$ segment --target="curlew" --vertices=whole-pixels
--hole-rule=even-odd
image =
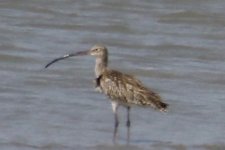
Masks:
[[[75,56],[79,56],[88,55],[95,56],[96,60],[95,67],[95,83],[96,89],[101,92],[108,96],[111,101],[113,113],[114,113],[114,120],[115,120],[113,136],[113,142],[116,143],[117,132],[119,124],[118,115],[118,106],[124,106],[127,110],[127,119],[126,123],[127,129],[127,144],[130,140],[130,128],[131,124],[130,119],[130,110],[131,106],[136,105],[143,107],[147,107],[149,106],[157,110],[162,111],[166,111],[168,104],[162,101],[161,97],[156,93],[142,84],[142,82],[130,75],[108,68],[108,51],[106,47],[101,45],[94,45],[90,50],[78,52],[73,53],[65,55],[62,57],[57,58],[48,63],[45,68],[49,67],[50,65],[60,60]]]

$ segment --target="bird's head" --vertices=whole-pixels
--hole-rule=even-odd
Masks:
[[[93,56],[98,57],[102,57],[107,56],[107,48],[105,46],[97,44],[98,45],[93,46],[89,51],[88,53]]]
[[[93,46],[90,50],[77,52],[69,54],[67,54],[61,57],[55,59],[48,63],[45,67],[46,68],[50,66],[51,65],[56,62],[70,57],[79,56],[89,55],[94,56],[97,58],[105,58],[107,61],[107,54],[108,56],[107,48],[105,46],[97,44],[98,45]]]

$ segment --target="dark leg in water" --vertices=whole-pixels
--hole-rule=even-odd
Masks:
[[[130,140],[130,128],[131,124],[130,119],[130,108],[128,105],[127,110],[127,120],[126,124],[127,128],[127,144],[129,144]]]
[[[112,102],[112,107],[114,115],[114,121],[115,119],[114,126],[113,141],[114,144],[116,144],[116,140],[119,123],[118,114],[118,106],[119,106],[116,102]]]

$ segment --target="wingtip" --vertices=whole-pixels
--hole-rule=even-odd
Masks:
[[[168,108],[169,104],[165,103],[162,102],[161,105],[160,111],[163,112],[168,112]]]

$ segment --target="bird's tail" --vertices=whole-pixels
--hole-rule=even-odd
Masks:
[[[167,112],[168,104],[163,102],[159,101],[156,106],[161,112]]]

